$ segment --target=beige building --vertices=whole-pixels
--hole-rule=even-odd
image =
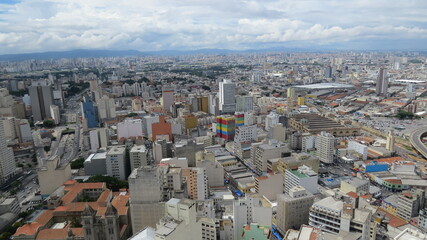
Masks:
[[[308,224],[309,216],[309,210],[313,203],[314,197],[311,193],[307,192],[302,186],[297,186],[290,189],[288,194],[279,194],[277,201],[278,205],[277,207],[276,222],[278,230],[283,234],[290,228],[297,228],[303,224]]]
[[[341,181],[340,191],[346,194],[350,192],[360,193],[364,194],[369,193],[369,181],[357,178],[352,178],[354,179],[350,179]]]
[[[255,189],[257,194],[265,196],[265,197],[271,201],[275,201],[277,197],[277,195],[283,192],[283,178],[282,174],[278,174],[270,173],[266,175],[258,177],[255,178]]]
[[[182,169],[182,175],[187,186],[187,195],[189,199],[194,200],[204,200],[208,198],[209,194],[208,179],[206,174],[206,170],[203,168],[185,168],[187,169]]]
[[[252,159],[253,163],[255,166],[257,173],[261,175],[262,173],[267,171],[267,167],[268,167],[267,161],[270,159],[283,157],[287,155],[290,155],[290,151],[288,145],[282,143],[274,140],[270,140],[268,143],[264,144],[254,145],[253,150],[252,148],[253,153],[251,153],[252,155]]]
[[[71,178],[71,168],[69,163],[61,164],[59,156],[53,156],[46,161],[45,166],[41,167],[38,171],[38,176],[40,188],[40,193],[43,195],[49,195],[52,193],[65,182]]]

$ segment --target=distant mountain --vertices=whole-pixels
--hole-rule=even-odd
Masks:
[[[222,54],[245,53],[279,52],[314,52],[335,51],[331,49],[325,49],[321,50],[313,49],[288,48],[278,47],[272,48],[254,49],[240,50],[218,49],[208,49],[186,50],[171,50],[149,51],[143,52],[135,50],[83,50],[85,49],[76,50],[53,52],[30,53],[18,54],[12,54],[0,55],[0,61],[21,61],[33,59],[38,60],[57,59],[66,58],[70,59],[75,58],[90,58],[113,57],[136,56],[175,56],[184,55],[207,54]]]
[[[76,50],[56,52],[27,53],[21,54],[14,54],[0,55],[0,61],[22,61],[31,59],[42,60],[52,59],[71,58],[91,58],[112,57],[135,56],[140,56],[144,55],[143,53],[135,50],[86,50],[80,49],[82,50]]]

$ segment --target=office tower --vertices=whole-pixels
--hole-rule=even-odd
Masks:
[[[143,131],[144,135],[150,138],[151,138],[152,132],[152,125],[153,123],[157,123],[161,120],[160,119],[158,115],[147,115],[142,118],[143,127]]]
[[[390,130],[387,137],[386,148],[388,150],[392,152],[395,152],[395,138],[393,134],[393,130]]]
[[[224,169],[222,165],[216,161],[205,160],[201,160],[196,162],[196,167],[204,169],[206,173],[208,181],[208,186],[211,187],[224,187]]]
[[[156,164],[159,164],[162,159],[165,158],[169,158],[173,156],[172,151],[173,143],[164,139],[159,139],[153,142],[153,148],[152,153],[153,151],[153,157]]]
[[[52,117],[50,113],[50,107],[53,103],[53,92],[52,87],[53,86],[50,85],[46,86],[32,86],[29,88],[29,92],[31,100],[31,107],[34,121],[42,121],[48,118]]]
[[[143,145],[139,146],[136,146],[132,147],[129,153],[130,159],[130,163],[131,171],[136,168],[140,168],[138,167],[143,166],[149,165],[148,156],[148,152],[145,146]]]
[[[106,148],[109,144],[109,140],[110,138],[109,133],[107,128],[98,128],[90,131],[89,134],[90,143],[91,151],[95,152],[100,148]]]
[[[253,97],[251,96],[237,96],[236,99],[236,112],[249,112],[253,111]]]
[[[129,191],[131,195],[130,202],[132,229],[134,233],[139,231],[148,226],[155,227],[159,220],[164,216],[165,210],[165,206],[164,202],[160,202],[163,200],[160,181],[158,177],[157,168],[152,166],[144,166],[133,170],[128,179],[129,185]]]
[[[107,175],[115,177],[121,180],[126,180],[128,176],[128,168],[126,160],[126,150],[125,146],[114,146],[107,152],[106,157]]]
[[[108,97],[108,96],[105,95],[101,97],[97,103],[98,109],[98,115],[99,119],[104,120],[114,119],[116,117],[116,113],[115,100]]]
[[[296,169],[286,169],[285,171],[284,182],[284,193],[289,193],[290,189],[296,186],[300,186],[304,187],[304,189],[313,194],[316,194],[318,191],[318,186],[317,181],[318,183],[318,177],[317,173],[312,170],[313,169],[305,165],[301,165],[303,166],[300,166]]]
[[[162,89],[162,100],[161,98],[163,108],[166,112],[170,112],[171,107],[174,102],[174,86],[163,86]]]
[[[71,168],[69,163],[61,163],[60,156],[55,155],[47,159],[44,166],[40,167],[37,172],[38,176],[38,179],[40,187],[40,193],[43,195],[50,195],[67,180],[71,179],[72,174],[71,173]]]
[[[334,161],[335,141],[335,139],[333,135],[329,133],[322,131],[316,138],[316,142],[317,156],[319,160],[325,163],[333,163]]]
[[[255,189],[256,193],[262,196],[264,196],[271,201],[276,201],[277,197],[277,195],[283,193],[283,178],[282,174],[278,173],[276,174],[271,171],[269,173],[263,176],[256,177],[255,180]]]
[[[219,100],[219,111],[223,114],[230,114],[234,113],[236,109],[235,94],[235,83],[231,80],[225,79],[219,83],[219,95],[218,93]]]
[[[351,140],[348,143],[348,149],[350,149],[354,151],[359,154],[360,154],[362,160],[367,160],[368,152],[368,147],[365,145],[355,141]]]
[[[219,101],[217,96],[211,93],[211,94],[208,95],[208,105],[209,113],[213,115],[218,115],[219,113],[219,105],[218,101]]]
[[[173,150],[174,154],[174,157],[182,158],[184,157],[188,159],[188,164],[191,168],[196,166],[196,153],[204,150],[204,143],[199,143],[193,140],[182,140],[180,141],[175,143]]]
[[[86,121],[88,129],[89,128],[94,128],[99,127],[98,112],[94,104],[90,98],[91,97],[85,96],[83,96],[81,103],[80,102],[81,106],[83,118]]]
[[[16,169],[16,168],[13,151],[12,148],[7,147],[6,139],[5,134],[5,129],[3,121],[0,120],[0,183],[3,183],[8,180],[15,175]]]
[[[314,196],[303,187],[299,186],[295,186],[290,189],[288,194],[279,194],[277,202],[276,225],[278,230],[284,235],[286,231],[292,228],[295,229],[299,227],[304,224],[308,224],[310,207],[311,207],[314,201]]]
[[[226,115],[223,115],[216,117],[216,134],[217,136],[226,140],[233,140],[235,135],[235,118],[234,116]]]
[[[117,136],[118,140],[123,139],[121,138],[127,139],[131,137],[142,137],[143,135],[143,124],[141,119],[125,119],[125,120],[117,124]]]
[[[204,200],[208,198],[209,196],[209,190],[208,181],[206,173],[206,170],[202,168],[184,168],[186,169],[182,169],[182,176],[186,179],[187,189],[188,198],[194,200]]]
[[[328,79],[328,78],[332,78],[332,68],[331,66],[327,66],[324,71],[325,71],[324,73],[324,77]]]
[[[306,152],[311,151],[315,149],[316,136],[309,133],[304,133],[302,137],[302,148],[301,146],[302,152]]]
[[[305,105],[305,97],[303,96],[298,96],[297,100],[297,104],[300,106]]]
[[[292,134],[290,137],[290,148],[293,150],[301,150],[302,148],[302,134],[298,131],[297,131],[293,133]]]
[[[58,125],[60,122],[60,112],[59,107],[55,105],[51,105],[50,108],[50,112],[51,116],[53,119],[55,124]]]
[[[388,86],[388,80],[386,76],[386,71],[384,67],[380,67],[376,83],[376,94],[379,96],[383,96],[387,94]]]

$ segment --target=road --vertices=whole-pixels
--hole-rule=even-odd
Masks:
[[[421,137],[426,134],[427,134],[427,126],[425,126],[414,130],[410,135],[410,139],[409,137],[410,142],[415,149],[422,155],[426,158],[427,158],[427,146],[421,141]]]

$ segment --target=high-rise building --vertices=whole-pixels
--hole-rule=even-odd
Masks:
[[[13,107],[14,103],[13,98],[9,93],[9,91],[5,88],[0,88],[0,116],[5,117],[13,117]]]
[[[235,118],[234,116],[226,115],[222,115],[217,117],[216,118],[216,135],[226,140],[233,140],[235,135]]]
[[[236,99],[236,112],[249,112],[253,111],[253,97],[251,96],[237,96]]]
[[[425,191],[421,189],[411,189],[410,191],[406,191],[401,193],[398,197],[397,204],[397,216],[409,222],[411,218],[416,216],[420,213],[418,212],[425,207],[425,199],[426,201]]]
[[[50,112],[51,116],[53,119],[55,124],[58,125],[60,122],[60,111],[58,106],[54,105],[50,105]]]
[[[393,130],[390,130],[387,137],[386,145],[386,149],[392,152],[395,152],[395,138],[393,134]]]
[[[325,132],[321,132],[316,138],[316,142],[317,156],[319,160],[325,163],[333,163],[334,161],[335,142],[335,138],[332,134]]]
[[[250,125],[248,126],[241,126],[235,129],[235,136],[234,141],[240,143],[250,142],[258,140],[257,139],[257,126],[255,125]]]
[[[0,183],[3,183],[8,180],[15,175],[16,169],[16,168],[13,151],[11,148],[7,147],[6,139],[5,134],[5,130],[4,125],[2,120],[0,120]]]
[[[127,179],[128,175],[126,157],[126,150],[125,146],[114,146],[107,152],[106,156],[106,160],[107,172],[108,176],[112,176],[117,178],[121,180],[123,180]]]
[[[46,86],[32,86],[29,88],[29,92],[31,100],[31,107],[34,121],[42,121],[48,118],[52,117],[50,111],[50,107],[53,103],[53,92],[51,84]]]
[[[148,226],[155,227],[159,220],[164,216],[165,210],[165,205],[163,201],[160,180],[159,182],[158,173],[156,167],[150,166],[146,166],[133,170],[128,179],[129,185],[129,191],[131,195],[130,202],[132,229],[134,233],[139,231]]]
[[[331,66],[327,66],[324,71],[324,77],[327,78],[332,78],[332,68]]]
[[[168,112],[170,112],[170,109],[172,105],[174,102],[174,89],[176,89],[172,86],[163,86],[162,89],[162,105],[164,110]]]
[[[241,112],[236,112],[234,116],[235,118],[235,126],[236,128],[244,125],[244,122],[245,114]]]
[[[130,159],[130,164],[131,170],[136,169],[134,168],[139,168],[140,166],[144,166],[149,165],[148,158],[148,152],[145,146],[143,145],[139,146],[136,146],[132,147],[129,153]]]
[[[117,124],[117,137],[119,141],[122,137],[126,139],[132,137],[142,137],[143,135],[143,124],[141,119],[125,119],[124,121]]]
[[[272,127],[278,124],[279,122],[279,116],[276,112],[272,111],[266,116],[265,123],[265,130],[267,131]]]
[[[231,80],[225,79],[219,83],[219,93],[218,98],[219,96],[219,111],[223,114],[229,114],[234,113],[236,109],[235,90],[235,83]]]
[[[89,96],[85,96],[82,98],[81,105],[81,106],[83,118],[86,121],[88,129],[89,128],[94,128],[99,127],[98,112],[96,108],[96,107],[92,101]]]
[[[106,128],[98,128],[90,131],[89,134],[90,146],[92,151],[95,152],[100,148],[105,148],[108,146],[109,142],[109,136],[108,129]]]
[[[187,189],[188,198],[194,200],[204,200],[208,198],[209,196],[209,192],[208,181],[206,173],[206,170],[202,168],[185,168],[187,169],[182,169],[182,176],[186,179]]]
[[[280,142],[278,142],[273,140],[269,140],[271,141],[267,144],[263,144],[257,145],[252,149],[253,153],[251,153],[253,158],[252,161],[258,174],[262,175],[261,174],[267,171],[267,160],[277,158],[286,157],[284,156],[289,156],[290,154],[289,146]]]
[[[309,166],[304,165],[302,166],[301,166],[296,169],[286,169],[285,171],[284,182],[284,191],[285,193],[289,193],[290,189],[291,189],[296,186],[300,186],[304,187],[304,189],[313,194],[316,194],[318,191],[318,186],[317,181],[318,183],[318,177],[317,173],[313,171]]]
[[[388,86],[388,80],[386,76],[386,71],[384,67],[380,67],[376,83],[376,94],[380,96],[383,96],[387,94]]]
[[[97,103],[98,109],[98,115],[99,119],[103,120],[114,119],[116,116],[116,112],[115,101],[113,98],[109,98],[109,97],[105,95],[101,97]]]
[[[288,194],[279,194],[278,197],[277,202],[276,225],[278,230],[284,235],[286,231],[292,228],[299,228],[303,224],[308,224],[309,218],[309,211],[314,201],[314,196],[303,187],[299,186],[295,186],[290,189]]]

